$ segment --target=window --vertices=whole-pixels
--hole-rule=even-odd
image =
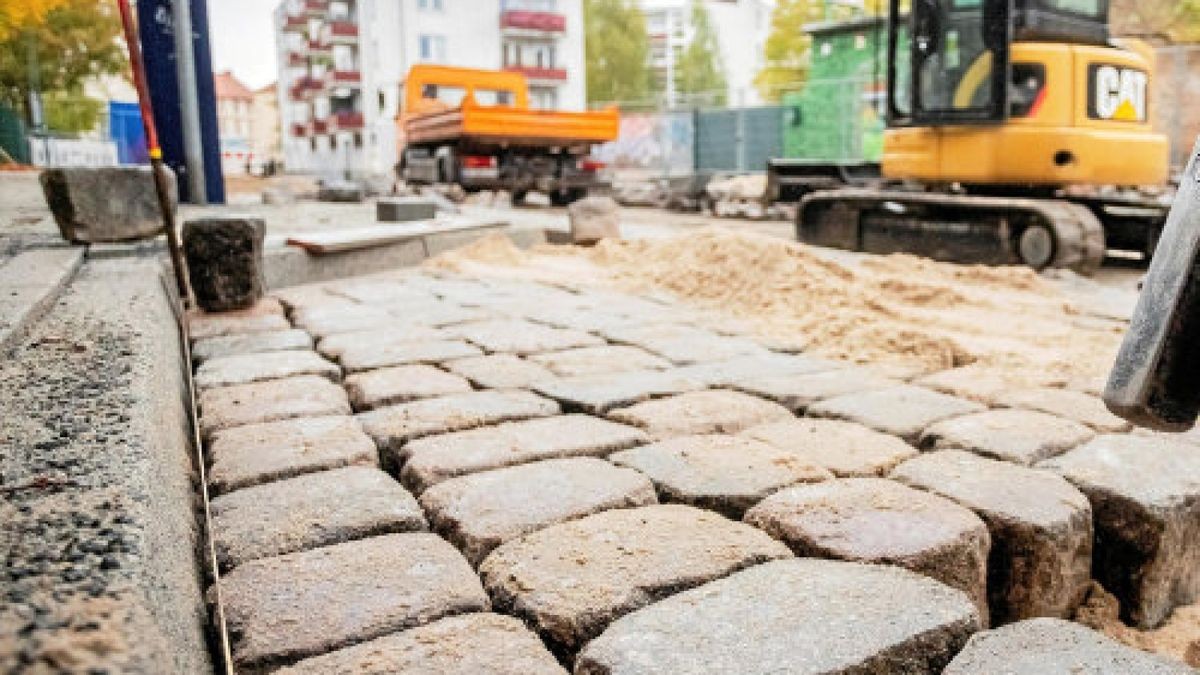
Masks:
[[[512,91],[489,89],[476,89],[474,92],[474,98],[476,103],[483,106],[508,106],[512,105],[513,95]]]
[[[418,8],[423,11],[434,11],[441,12],[444,8],[443,0],[418,0]]]
[[[557,108],[557,92],[554,88],[536,87],[531,87],[529,93],[531,107],[537,109],[544,109],[548,110]]]
[[[419,36],[419,56],[420,60],[428,62],[444,62],[446,59],[446,40],[445,36],[437,35],[426,35]]]
[[[462,87],[454,86],[431,84],[425,84],[422,89],[422,98],[436,100],[453,107],[459,106],[466,94],[466,90]]]

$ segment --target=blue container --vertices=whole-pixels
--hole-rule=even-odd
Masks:
[[[138,104],[113,101],[109,102],[109,116],[110,138],[116,144],[118,155],[118,161],[123,165],[148,163],[148,155],[144,129]]]

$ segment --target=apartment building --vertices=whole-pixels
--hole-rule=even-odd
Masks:
[[[422,62],[474,68],[514,70],[527,75],[534,107],[581,110],[585,108],[583,0],[283,0],[275,12],[279,71],[278,93],[285,165],[289,171],[323,174],[377,175],[390,173],[397,160],[394,119],[400,110],[402,81],[411,66]]]
[[[683,51],[692,41],[694,34],[691,18],[694,2],[702,2],[708,11],[717,36],[719,56],[727,82],[727,105],[734,107],[761,105],[763,101],[753,83],[754,78],[765,63],[765,46],[769,31],[773,4],[767,0],[640,0],[639,4],[645,15],[650,44],[650,58],[658,83],[658,90],[663,93],[667,106],[674,107],[689,104],[676,88],[676,64]]]
[[[229,71],[214,74],[214,89],[215,93],[221,154],[222,171],[225,175],[242,174],[248,173],[253,160],[253,149],[251,143],[254,93]]]

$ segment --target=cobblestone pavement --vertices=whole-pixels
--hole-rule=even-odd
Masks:
[[[1043,652],[1090,673],[1191,673],[1181,664],[1131,650],[1066,620],[1081,601],[1093,575],[1119,597],[1130,622],[1152,627],[1177,605],[1200,598],[1200,451],[1184,442],[1129,431],[1089,393],[1069,390],[973,391],[953,372],[906,382],[902,373],[769,349],[705,312],[642,297],[497,279],[481,280],[411,270],[278,291],[256,309],[190,319],[213,501],[213,527],[235,665],[244,672],[291,672],[588,673],[928,673],[1043,672]]]

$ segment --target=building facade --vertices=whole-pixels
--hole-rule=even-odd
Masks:
[[[770,29],[772,4],[766,0],[640,0],[639,4],[645,16],[650,45],[650,61],[667,107],[688,106],[691,102],[676,87],[676,63],[695,35],[691,20],[694,2],[702,2],[709,13],[711,24],[716,30],[720,63],[725,75],[727,86],[726,104],[731,107],[760,106],[763,102],[754,84],[754,78],[765,63],[765,45]]]
[[[254,93],[229,71],[214,74],[214,85],[221,150],[222,170],[225,175],[244,174],[249,173],[254,160],[251,142]]]
[[[284,162],[288,171],[356,176],[389,174],[397,161],[395,119],[401,109],[403,80],[411,65],[423,63],[523,72],[529,80],[532,106],[582,111],[585,104],[582,0],[284,0],[275,12],[279,71],[278,92]]]
[[[277,88],[276,84],[272,83],[254,91],[251,109],[251,126],[250,143],[257,168],[263,169],[274,168],[282,162],[280,123]]]

